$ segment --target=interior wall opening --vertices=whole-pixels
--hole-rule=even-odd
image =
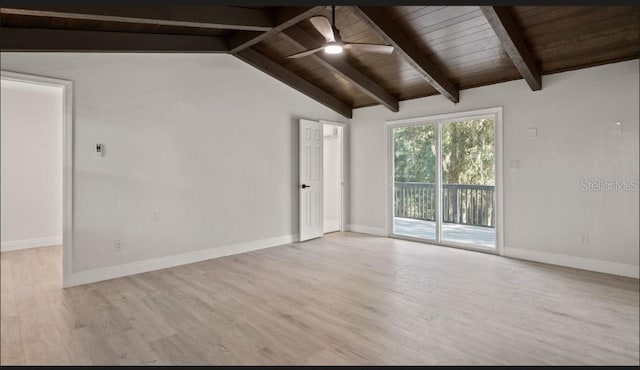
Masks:
[[[1,125],[1,228],[2,252],[62,244],[62,206],[63,114],[63,88],[10,80],[3,78],[1,82],[2,110],[0,121]]]
[[[342,156],[343,134],[343,127],[325,123],[323,126],[323,144],[324,148],[323,153],[323,173],[324,207],[323,234],[342,231],[342,207],[343,189],[342,166],[343,160]]]
[[[71,81],[41,76],[18,73],[3,70],[1,74],[2,85],[1,90],[1,162],[2,173],[1,200],[2,262],[25,255],[16,250],[43,247],[37,251],[39,256],[54,255],[50,260],[61,273],[59,281],[51,281],[47,274],[47,283],[60,284],[63,288],[71,285],[72,260],[73,202],[72,191],[73,155],[72,142],[73,134],[72,111],[73,94]],[[41,265],[43,260],[39,258],[34,263],[37,271],[53,271]]]

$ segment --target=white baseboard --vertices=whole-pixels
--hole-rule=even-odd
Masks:
[[[378,228],[358,225],[352,224],[350,224],[346,226],[349,231],[367,234],[378,236],[387,237],[388,235],[386,229],[382,228]]]
[[[325,219],[324,221],[323,228],[323,232],[325,233],[337,231],[340,231],[340,225],[338,221],[336,220],[331,220]]]
[[[640,266],[599,260],[539,251],[533,250],[507,247],[504,256],[514,258],[539,262],[586,270],[623,276],[630,277],[638,279],[640,274]]]
[[[7,251],[20,250],[24,249],[42,247],[46,246],[61,245],[62,243],[62,236],[54,236],[50,237],[31,239],[3,242],[0,243],[0,251],[4,252]]]
[[[135,262],[127,264],[72,273],[68,279],[64,279],[63,285],[65,288],[142,273],[152,271],[198,262],[215,258],[258,250],[291,243],[298,240],[298,234],[292,234],[271,238],[218,247],[171,256]]]

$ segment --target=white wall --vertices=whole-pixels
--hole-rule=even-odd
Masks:
[[[341,156],[340,139],[342,128],[332,125],[324,124],[325,135],[329,132],[333,132],[334,128],[336,134],[332,136],[325,136],[323,152],[324,157],[323,164],[323,181],[324,219],[323,231],[326,233],[340,230],[341,196]]]
[[[74,82],[74,218],[73,272],[87,271],[154,259],[160,262],[143,265],[147,268],[168,266],[173,261],[188,261],[216,254],[215,250],[240,250],[226,247],[239,245],[246,249],[294,240],[298,231],[298,118],[342,121],[343,117],[230,55],[182,54],[116,54],[2,53],[2,69],[70,80]],[[102,279],[140,271],[142,264],[116,270],[99,270]],[[92,152],[95,142],[104,144],[104,157],[96,158]],[[123,253],[114,253],[114,240],[122,241]],[[95,280],[95,276],[85,275],[83,282]],[[181,259],[158,259],[181,254]],[[154,210],[159,212],[155,221]]]
[[[1,85],[1,116],[0,120],[1,132],[1,226],[1,247],[3,251],[33,247],[61,244],[62,224],[62,92],[60,88],[2,80]]]
[[[504,217],[505,254],[513,256],[633,276],[638,276],[639,244],[639,191],[586,192],[581,190],[583,180],[639,180],[639,164],[639,65],[637,60],[544,76],[542,91],[532,92],[523,80],[461,91],[460,103],[455,105],[441,96],[436,96],[401,102],[398,114],[379,106],[356,109],[351,124],[351,229],[387,235],[387,201],[388,147],[385,137],[385,121],[500,106],[504,108]],[[617,136],[609,131],[612,121],[623,121],[623,133]],[[508,170],[510,160],[519,160],[520,171]],[[538,130],[538,139],[527,138],[527,130],[534,127]],[[588,245],[580,244],[579,233],[588,233]]]

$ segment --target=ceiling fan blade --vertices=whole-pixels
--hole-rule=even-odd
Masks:
[[[287,58],[291,58],[289,59],[296,58],[300,58],[305,56],[310,55],[324,49],[324,47],[320,47],[320,48],[306,50],[302,52],[288,56]]]
[[[335,37],[332,26],[328,18],[324,16],[314,16],[309,19],[312,24],[318,31],[326,40],[328,42],[335,42]]]
[[[345,49],[349,49],[361,51],[366,52],[378,53],[383,54],[391,54],[393,51],[393,46],[387,45],[376,44],[360,43],[346,43],[344,46]]]

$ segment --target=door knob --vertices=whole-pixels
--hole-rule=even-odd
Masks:
[[[311,186],[310,185],[302,184],[301,187],[301,188],[305,189],[303,188],[310,188]]]

